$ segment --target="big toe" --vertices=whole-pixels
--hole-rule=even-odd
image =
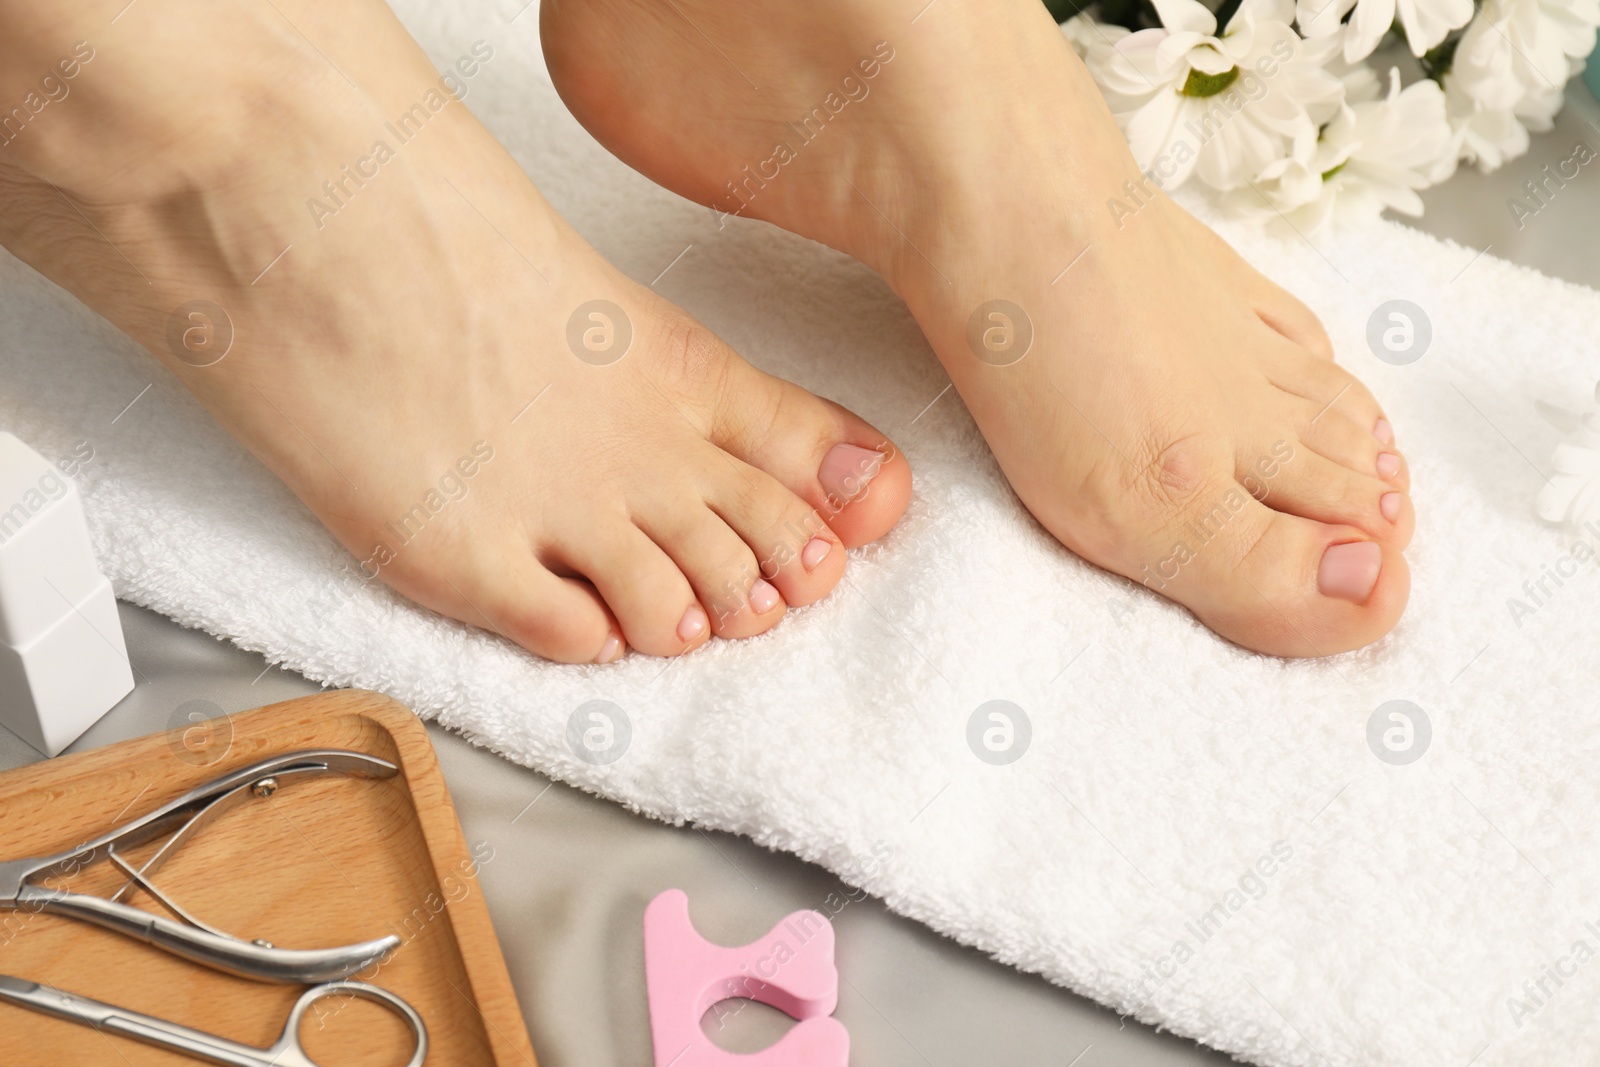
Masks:
[[[1186,523],[1184,530],[1210,530],[1209,538],[1191,545],[1175,560],[1171,554],[1142,573],[1147,584],[1186,605],[1209,627],[1238,644],[1267,654],[1289,657],[1323,656],[1363,647],[1386,635],[1399,620],[1409,595],[1409,568],[1394,543],[1377,541],[1355,526],[1323,522],[1274,509],[1253,498],[1242,486],[1225,495],[1229,518],[1219,526],[1213,518],[1208,526]]]
[[[729,375],[713,443],[740,459],[766,472],[810,506],[846,547],[856,547],[880,539],[898,522],[910,501],[911,473],[907,459],[888,438],[854,413],[788,382],[766,375],[741,361]]]

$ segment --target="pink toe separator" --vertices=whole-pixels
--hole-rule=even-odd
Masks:
[[[834,932],[828,920],[815,910],[800,910],[783,919],[765,937],[745,946],[727,947],[710,944],[692,926],[686,893],[672,888],[659,894],[647,907],[643,921],[645,967],[655,1067],[848,1067],[849,1041],[845,1027],[831,1017],[838,999],[838,973],[834,963]],[[766,1004],[799,1020],[780,1041],[755,1054],[733,1054],[714,1045],[701,1029],[701,1018],[713,1005],[729,998],[743,998]]]

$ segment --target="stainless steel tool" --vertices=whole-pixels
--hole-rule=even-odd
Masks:
[[[427,1028],[418,1013],[403,999],[379,987],[352,981],[330,982],[307,990],[295,1004],[278,1041],[268,1049],[257,1049],[164,1020],[0,974],[0,1001],[97,1029],[104,1033],[128,1037],[158,1047],[227,1067],[320,1067],[308,1056],[299,1036],[305,1014],[315,1002],[333,996],[353,996],[379,1003],[401,1017],[411,1028],[417,1045],[406,1067],[421,1067],[426,1057],[428,1042]]]
[[[216,929],[193,917],[154,885],[150,877],[188,839],[221,814],[252,798],[265,798],[298,781],[335,774],[374,779],[393,777],[399,770],[393,763],[358,752],[337,750],[303,750],[264,760],[215,780],[101,836],[63,853],[0,863],[0,911],[20,910],[58,915],[94,924],[219,971],[255,980],[293,984],[310,984],[348,978],[376,963],[401,943],[394,935],[353,945],[319,950],[284,950],[262,940],[245,940]],[[41,884],[44,879],[70,875],[99,862],[110,861],[129,879],[111,898],[68,892]],[[134,888],[145,891],[175,918],[165,918],[120,902]],[[119,852],[168,836],[167,841],[140,867],[131,866]]]

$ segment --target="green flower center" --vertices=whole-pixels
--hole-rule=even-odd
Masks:
[[[1346,164],[1341,162],[1329,170],[1322,173],[1321,177],[1324,183],[1337,174],[1344,168]]]
[[[1235,66],[1220,74],[1208,74],[1192,67],[1184,84],[1179,91],[1182,95],[1201,98],[1213,96],[1224,91],[1240,77],[1239,67]]]

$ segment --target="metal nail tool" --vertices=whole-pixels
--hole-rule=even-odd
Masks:
[[[357,752],[337,750],[303,750],[268,759],[212,781],[147,814],[71,850],[54,855],[0,862],[0,910],[40,911],[94,924],[211,968],[245,978],[292,984],[311,984],[349,978],[380,960],[401,943],[394,935],[349,946],[316,950],[282,950],[265,941],[239,939],[197,920],[159,890],[149,879],[187,839],[221,814],[252,798],[269,798],[279,789],[298,781],[334,775],[374,779],[391,778],[399,771],[393,763]],[[130,879],[111,898],[67,892],[41,884],[44,879],[71,875],[99,862],[109,861]],[[135,886],[150,895],[177,919],[168,919],[120,902]],[[142,866],[134,867],[118,853],[169,835],[168,839]],[[264,1060],[218,1060],[218,1062],[255,1064]]]
[[[360,982],[335,981],[306,990],[294,1006],[278,1042],[266,1049],[257,1049],[162,1020],[33,983],[0,975],[0,1000],[118,1036],[128,1037],[157,1047],[227,1067],[320,1067],[307,1055],[299,1034],[306,1013],[313,1003],[331,996],[349,995],[379,1003],[401,1017],[410,1026],[417,1046],[406,1067],[421,1067],[426,1057],[428,1042],[426,1026],[416,1011],[401,998],[383,989]]]

